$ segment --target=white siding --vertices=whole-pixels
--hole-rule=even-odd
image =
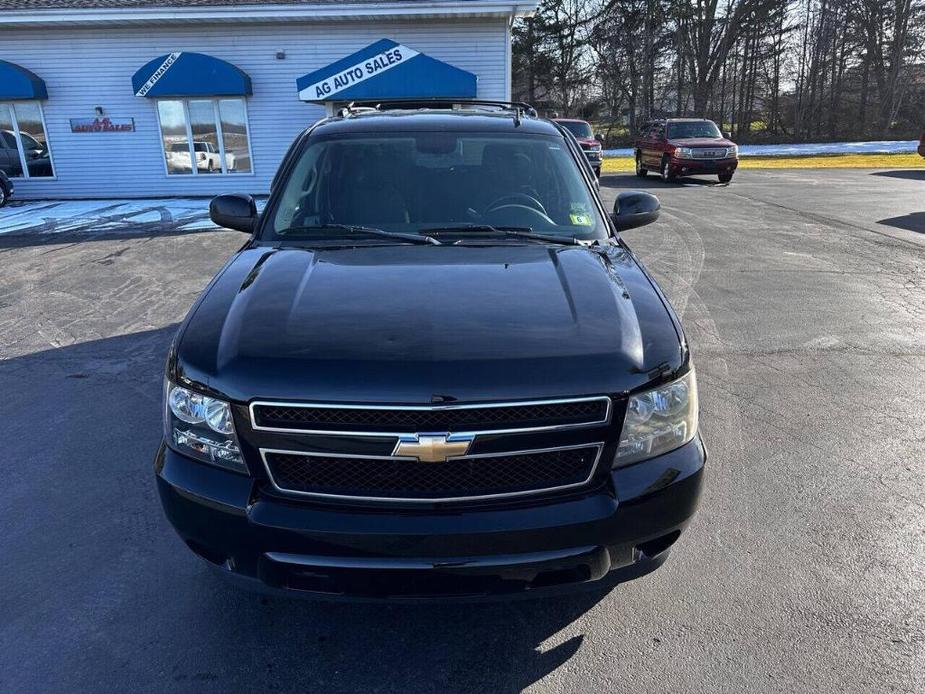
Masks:
[[[210,195],[226,192],[266,193],[279,161],[294,138],[304,128],[323,115],[323,108],[298,101],[295,79],[385,37],[478,75],[479,98],[505,99],[509,90],[507,20],[457,20],[437,21],[267,25],[211,25],[88,29],[0,30],[0,58],[28,68],[46,81],[49,98],[43,104],[56,176],[55,180],[17,180],[17,198],[87,198]],[[227,60],[251,75],[254,95],[247,99],[254,173],[223,176],[166,176],[154,100],[133,96],[131,78],[135,71],[154,57],[175,51],[197,51]],[[69,119],[94,117],[94,106],[102,106],[107,116],[135,118],[135,133],[70,133]],[[274,57],[279,50],[287,52],[285,61]]]

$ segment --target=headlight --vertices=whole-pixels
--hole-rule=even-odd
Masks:
[[[698,424],[698,399],[695,373],[693,369],[681,378],[658,388],[631,396],[628,402],[620,441],[613,467],[620,467],[667,453],[691,441],[697,432]]]
[[[167,382],[166,387],[165,432],[168,443],[175,450],[198,460],[238,472],[247,474],[248,470],[243,460],[235,433],[230,405],[225,402]]]
[[[733,145],[733,146],[727,148],[727,157],[733,158],[737,158],[738,156],[738,151],[737,146]]]
[[[674,155],[678,158],[692,158],[693,154],[692,149],[688,147],[680,147],[675,149]]]

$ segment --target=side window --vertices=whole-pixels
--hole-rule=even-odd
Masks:
[[[322,222],[322,210],[325,206],[324,191],[319,190],[318,181],[323,167],[327,178],[331,177],[331,158],[328,154],[330,147],[325,145],[315,145],[307,150],[285,180],[285,189],[277,207],[274,223],[274,227],[279,230],[295,226],[314,225]]]
[[[251,172],[251,159],[245,101],[239,98],[224,99],[159,100],[157,106],[163,147],[168,175],[234,174]]]

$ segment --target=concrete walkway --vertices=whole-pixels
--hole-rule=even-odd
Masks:
[[[208,216],[209,198],[168,198],[160,199],[85,200],[73,201],[14,201],[0,210],[0,235],[73,233],[71,234],[129,233],[141,236],[154,233],[180,233],[215,229]],[[258,200],[258,206],[261,210],[266,200]]]

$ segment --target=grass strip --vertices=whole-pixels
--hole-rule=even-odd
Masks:
[[[739,169],[786,169],[865,168],[925,168],[925,158],[915,153],[905,153],[901,154],[850,154],[787,156],[741,156]],[[631,157],[606,158],[603,163],[603,173],[613,173],[633,171],[635,163]]]

